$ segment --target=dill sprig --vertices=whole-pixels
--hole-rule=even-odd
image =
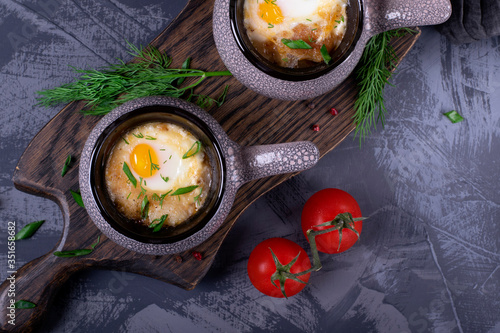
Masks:
[[[415,31],[408,29],[398,29],[389,31],[383,32],[371,38],[366,45],[358,68],[356,73],[358,81],[359,91],[354,105],[355,111],[353,118],[356,125],[355,137],[359,135],[360,143],[371,133],[372,127],[376,129],[377,124],[380,120],[383,129],[385,122],[385,115],[387,111],[384,104],[384,89],[387,84],[392,85],[389,81],[393,70],[397,67],[398,58],[394,49],[390,44],[392,37],[399,37],[407,33],[415,33]]]
[[[127,42],[129,47],[129,54],[137,58],[134,62],[126,63],[120,59],[118,64],[110,65],[99,70],[91,69],[80,69],[73,67],[74,72],[82,75],[76,81],[51,89],[40,91],[37,105],[48,107],[62,103],[68,103],[74,101],[83,100],[87,101],[83,113],[87,115],[104,115],[119,105],[136,98],[150,96],[161,95],[188,99],[203,107],[212,105],[212,101],[219,105],[219,101],[223,101],[227,93],[227,86],[218,100],[204,95],[193,94],[193,88],[197,86],[207,77],[222,76],[228,76],[232,74],[228,71],[222,71],[206,72],[202,70],[188,68],[190,63],[186,61],[180,69],[169,68],[173,60],[153,46],[145,48],[139,48]],[[198,78],[193,82],[181,87],[182,79],[191,77]]]

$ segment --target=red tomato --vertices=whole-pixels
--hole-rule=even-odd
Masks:
[[[356,201],[351,195],[344,191],[339,189],[328,188],[317,192],[307,200],[302,211],[301,222],[303,232],[307,239],[306,231],[310,229],[317,230],[322,230],[329,227],[316,227],[314,226],[333,220],[338,214],[350,212],[354,218],[358,218],[362,217],[359,206]],[[351,247],[358,239],[356,233],[348,229],[343,229],[341,242],[339,250],[339,232],[336,230],[316,236],[316,242],[318,251],[331,254],[345,251]],[[362,221],[355,221],[354,227],[361,235],[362,227]]]
[[[305,250],[300,246],[294,242],[283,238],[270,238],[258,244],[251,253],[249,258],[247,267],[248,275],[252,284],[261,292],[269,296],[280,298],[284,297],[281,291],[279,281],[275,280],[276,287],[271,282],[271,277],[277,270],[270,247],[282,265],[287,265],[300,253],[297,260],[291,267],[290,272],[295,274],[311,268],[311,264],[308,256]],[[302,290],[307,285],[290,279],[285,280],[285,291],[287,297],[293,296]],[[307,283],[311,274],[309,273],[297,277],[301,280]]]

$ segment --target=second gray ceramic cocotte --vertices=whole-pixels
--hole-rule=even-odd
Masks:
[[[258,53],[247,37],[243,21],[243,5],[245,1],[258,1],[256,0],[215,0],[213,18],[213,33],[217,49],[222,60],[227,68],[241,83],[258,93],[268,97],[284,100],[300,100],[309,99],[323,94],[332,90],[348,77],[359,61],[362,55],[366,44],[371,37],[384,31],[406,27],[440,24],[447,20],[451,14],[451,5],[449,0],[349,0],[346,8],[347,14],[345,35],[339,47],[331,53],[332,61],[327,65],[323,63],[308,69],[288,69],[274,65]]]
[[[166,97],[145,97],[128,102],[120,106],[102,118],[89,135],[81,155],[79,180],[82,197],[87,211],[95,224],[111,240],[124,247],[140,253],[157,255],[177,253],[190,249],[206,240],[221,226],[228,214],[234,201],[238,188],[245,183],[258,178],[304,170],[314,166],[319,158],[319,151],[313,143],[305,141],[270,145],[243,147],[232,141],[215,119],[204,110],[188,102],[179,99]],[[204,205],[196,215],[176,228],[163,228],[161,232],[153,233],[146,228],[142,230],[119,215],[107,194],[104,179],[104,170],[107,159],[114,145],[126,131],[140,124],[155,121],[163,121],[177,124],[187,129],[200,139],[206,152],[210,158],[213,170],[212,185]]]

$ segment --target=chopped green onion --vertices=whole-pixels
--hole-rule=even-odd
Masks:
[[[201,142],[199,141],[195,141],[191,147],[189,149],[183,156],[182,159],[185,159],[193,156],[198,153],[201,147]],[[196,146],[197,146],[195,151],[193,152],[191,152],[196,144]]]
[[[312,49],[312,47],[304,41],[302,39],[296,40],[292,40],[283,38],[281,41],[284,44],[288,47],[292,49]]]
[[[202,186],[200,189],[200,193],[195,197],[194,196],[194,201],[199,203],[199,200],[203,190]]]
[[[73,257],[87,255],[93,252],[92,251],[91,249],[76,249],[78,250],[62,251],[58,251],[54,252],[54,255],[60,257]]]
[[[17,309],[28,309],[35,308],[36,306],[36,304],[25,300],[19,300],[14,303],[14,307]]]
[[[199,187],[198,185],[192,185],[194,186],[190,186],[177,189],[174,193],[173,193],[169,196],[173,196],[185,194],[191,192],[195,189]]]
[[[137,185],[137,181],[136,179],[130,170],[130,169],[127,163],[125,161],[123,164],[123,170],[126,175],[133,185],[135,189]]]
[[[154,228],[152,232],[156,232],[160,231],[165,221],[168,216],[168,214],[164,214],[158,219],[154,219],[150,225],[149,224],[149,228]]]
[[[444,115],[453,123],[457,123],[463,121],[464,119],[457,111],[453,110],[442,114]]]
[[[147,196],[145,195],[141,204],[141,217],[144,219],[146,219],[148,215],[149,209],[149,201]]]
[[[66,159],[62,169],[61,175],[63,178],[71,166],[72,158],[73,157],[69,154]]]
[[[161,195],[160,198],[160,208],[162,208],[163,202],[163,201],[167,195],[171,192],[173,191],[171,190],[166,193]]]
[[[41,221],[32,222],[26,225],[15,235],[14,239],[17,240],[26,239],[31,237],[39,228],[45,221],[46,220],[39,220]]]
[[[93,252],[93,251],[100,241],[100,234],[96,242],[92,244],[90,249],[81,249],[65,251],[57,251],[53,253],[55,256],[62,257],[73,257],[87,255]]]
[[[76,192],[72,190],[70,190],[70,192],[72,196],[75,201],[80,207],[84,207],[84,205],[80,192]]]
[[[326,64],[328,65],[331,60],[331,57],[327,50],[326,46],[327,45],[323,44],[320,50],[322,56]]]
[[[91,249],[94,250],[97,245],[99,244],[100,240],[100,236],[99,234],[97,241],[91,245]]]

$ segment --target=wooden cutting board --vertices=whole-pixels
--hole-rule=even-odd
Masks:
[[[189,251],[175,255],[154,256],[135,253],[116,244],[103,236],[87,215],[86,211],[75,203],[69,190],[78,190],[78,158],[90,131],[100,118],[81,115],[82,102],[75,102],[66,106],[36,135],[20,159],[13,178],[15,186],[20,190],[51,199],[58,203],[63,213],[64,225],[62,235],[55,248],[45,255],[26,264],[16,272],[16,300],[28,300],[38,305],[33,309],[16,309],[16,326],[8,324],[9,280],[0,285],[1,328],[25,332],[31,331],[49,306],[59,287],[74,273],[82,269],[99,268],[128,271],[152,277],[178,286],[188,290],[194,288],[207,272],[224,238],[241,213],[254,201],[266,192],[292,176],[292,174],[271,177],[251,182],[241,187],[237,194],[234,205],[223,226],[208,240],[194,249],[203,255],[203,260],[197,261]],[[246,88],[232,77],[208,78],[195,92],[217,97],[227,83],[230,87],[226,103],[220,108],[213,107],[208,111],[221,124],[231,139],[242,145],[255,145],[307,140],[314,142],[318,147],[322,156],[334,148],[355,128],[351,119],[354,113],[353,106],[357,91],[355,79],[352,74],[342,85],[330,93],[308,101],[287,102],[269,99]],[[179,15],[151,44],[174,58],[172,67],[179,67],[189,55],[193,58],[191,67],[211,71],[226,70],[216,50],[212,34],[212,19],[213,1],[201,0],[191,0]],[[53,255],[54,251],[89,248],[97,239],[101,235],[100,243],[90,255],[72,258],[60,258]],[[404,36],[394,41],[394,47],[399,58],[403,58],[418,38],[418,34]],[[76,161],[65,177],[61,177],[61,169],[68,154],[74,156]],[[328,111],[333,106],[341,113],[334,117]],[[314,123],[320,126],[319,133],[312,130]]]

